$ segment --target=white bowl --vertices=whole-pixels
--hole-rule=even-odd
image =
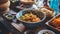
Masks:
[[[46,32],[48,32],[52,34],[56,34],[52,31],[50,30],[42,30],[37,33],[38,34],[42,34]]]

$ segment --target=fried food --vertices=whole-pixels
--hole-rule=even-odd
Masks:
[[[57,28],[59,28],[60,30],[60,18],[55,18],[52,22],[51,24]]]
[[[27,14],[26,14],[20,17],[20,18],[22,21],[33,22],[37,22],[41,21],[40,18],[35,15],[31,13]]]

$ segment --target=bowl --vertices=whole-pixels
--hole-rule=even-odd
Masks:
[[[20,2],[24,4],[33,5],[34,4],[34,0],[32,1],[27,1],[23,0],[25,1],[20,0]]]
[[[24,24],[25,26],[30,27],[36,27],[42,23],[43,23],[44,19],[45,21],[46,16],[47,15],[43,12],[36,10],[28,9],[24,9],[26,10],[23,10],[17,13],[16,18]],[[29,22],[23,21],[19,19],[21,16],[25,14],[30,13],[31,12],[36,15],[42,20],[38,22]]]
[[[7,19],[10,20],[14,19],[14,16],[10,14],[7,13],[5,14],[2,15]]]
[[[50,34],[55,34],[53,31],[49,30],[42,30],[37,33],[38,34],[45,34],[50,33],[48,34],[52,33]]]
[[[47,17],[49,18],[50,17],[54,17],[56,15],[56,11],[55,11],[51,8],[46,8],[44,7],[40,10],[44,12],[45,12]]]
[[[60,18],[60,14],[57,15],[52,18],[52,19],[47,22],[46,23],[47,26],[52,28],[57,31],[60,31],[60,29],[59,24],[60,26],[59,21],[59,20],[55,22],[54,21],[55,24],[53,26],[53,24],[52,20],[53,22],[56,18]],[[57,23],[56,22],[58,22],[58,26]],[[58,27],[59,27],[59,28],[58,28]]]

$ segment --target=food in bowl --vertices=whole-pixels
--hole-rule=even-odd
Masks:
[[[45,32],[42,34],[52,34],[49,32]]]
[[[30,22],[37,22],[41,21],[40,18],[35,15],[31,13],[28,13],[23,15],[19,18],[23,21]]]
[[[51,19],[50,21],[46,22],[46,26],[47,25],[52,28],[58,31],[60,31],[60,14],[58,14],[58,15]]]
[[[51,23],[52,25],[59,29],[60,29],[60,16],[59,18],[55,18]]]
[[[15,17],[13,15],[7,14],[3,14],[3,16],[9,20],[13,19]]]
[[[55,16],[55,11],[54,10],[50,8],[51,9],[43,8],[42,7],[41,11],[46,13],[47,18],[48,17],[52,17]]]
[[[60,25],[60,18],[56,18],[51,22],[55,27],[59,27]]]
[[[18,20],[23,23],[26,27],[31,28],[32,28],[39,26],[42,22],[43,24],[44,19],[45,21],[46,15],[44,12],[37,11],[39,10],[29,9],[25,9],[23,10],[22,10],[16,14],[16,16],[17,20]],[[30,22],[21,20],[21,18],[20,17],[25,15],[26,14],[32,15],[30,14],[32,14],[35,19],[38,18],[39,19],[38,22],[34,21],[35,22],[32,22],[28,21]],[[28,18],[30,18],[29,15]],[[36,17],[37,18],[34,17],[35,15]],[[25,18],[24,17],[24,19],[25,19]],[[39,22],[39,20],[40,20],[40,21]]]

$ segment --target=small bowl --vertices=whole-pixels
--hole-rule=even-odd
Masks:
[[[36,11],[38,10],[27,9],[28,10],[23,10],[17,13],[16,17],[19,21],[23,22],[24,25],[28,27],[35,27],[41,24],[42,22],[43,24],[44,19],[45,21],[46,15],[44,12]],[[32,12],[32,13],[37,15],[41,20],[42,21],[36,22],[28,22],[20,20],[19,17],[27,13],[30,13],[28,12]]]
[[[3,15],[6,19],[11,20],[15,17],[14,16],[9,14],[3,14]],[[11,17],[11,18],[10,19],[10,17]]]
[[[48,33],[55,34],[53,31],[49,30],[42,30],[37,33],[38,34]]]
[[[60,16],[60,14],[58,14],[58,15],[52,18],[52,19],[45,23],[46,25],[58,31],[60,31],[60,29],[57,28],[51,24],[50,24],[55,18],[59,18]]]

